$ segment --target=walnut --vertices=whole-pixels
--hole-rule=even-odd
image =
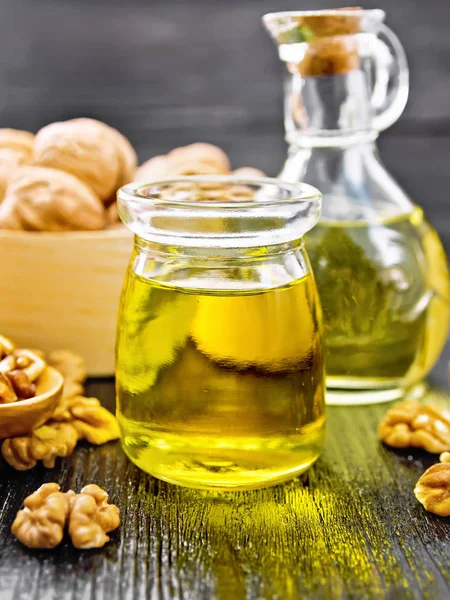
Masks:
[[[120,221],[118,210],[118,207],[116,202],[115,202],[109,206],[107,210],[107,227],[110,227],[115,225],[119,223]]]
[[[387,412],[379,426],[379,437],[385,444],[397,448],[417,447],[422,448],[431,453],[440,453],[450,449],[450,417],[444,410],[428,405],[421,407],[419,403],[414,401],[406,401],[399,404]]]
[[[235,170],[231,173],[235,176],[244,178],[251,179],[266,177],[265,173],[258,169],[251,167],[242,167]]]
[[[135,151],[128,139],[117,130],[109,126],[109,131],[115,141],[119,162],[119,169],[114,188],[114,192],[121,187],[129,182],[133,181],[137,167],[137,156]]]
[[[102,127],[96,121],[94,126],[89,119],[76,119],[71,121],[56,122],[46,126],[37,133],[35,141],[34,158],[35,165],[46,167],[52,167],[72,174],[91,187],[97,196],[102,200],[109,198],[113,192],[119,168],[119,162],[115,145],[111,143],[111,137],[106,126]]]
[[[47,365],[45,361],[35,353],[33,351],[25,349],[17,349],[11,354],[7,356],[0,361],[0,373],[7,373],[13,370],[19,369],[23,371],[30,382],[36,381],[43,372]]]
[[[0,404],[7,404],[15,402],[18,400],[18,396],[9,378],[5,374],[0,372]]]
[[[94,484],[91,484],[82,488],[81,493],[72,498],[70,504],[71,506],[69,518],[69,532],[73,545],[79,549],[99,548],[104,546],[110,539],[107,534],[120,526],[120,512],[117,506],[108,504],[108,496],[100,487]]]
[[[105,224],[105,211],[103,205],[93,191],[81,181],[68,173],[52,168],[25,166],[15,172],[9,184],[3,201],[0,207],[0,227],[8,229],[19,229],[39,231],[97,230],[103,228]]]
[[[140,166],[135,177],[137,181],[150,182],[162,179],[179,176],[192,175],[223,174],[229,173],[230,169],[230,164],[227,155],[219,148],[210,144],[202,143],[197,143],[175,149],[165,156],[157,156],[147,161]]]
[[[74,450],[79,438],[77,430],[70,422],[60,422],[51,421],[25,436],[5,439],[2,445],[2,454],[8,464],[17,470],[28,470],[36,466],[38,461],[42,461],[43,465],[48,468],[52,468],[55,466],[56,458],[69,456]]]
[[[5,374],[10,381],[13,388],[19,399],[28,399],[34,397],[36,394],[36,385],[30,381],[25,370],[19,369],[15,369]]]
[[[31,133],[26,131],[6,128],[0,128],[0,149],[9,149],[18,152],[31,159],[33,152],[35,136]]]
[[[424,506],[426,510],[442,517],[450,516],[450,464],[446,462],[436,464],[429,468],[425,472],[419,479],[414,490],[415,495],[419,502]]]
[[[101,122],[93,119],[82,118],[50,124],[39,131],[35,141],[34,160],[37,165],[57,168],[72,174],[90,186],[102,201],[107,203],[117,188],[133,178],[137,162],[136,154],[127,139],[116,130]]]
[[[24,508],[18,512],[11,528],[12,533],[21,543],[30,548],[37,549],[51,549],[57,546],[62,540],[64,533],[64,529],[69,513],[69,501],[73,492],[66,494],[59,491],[59,485],[55,483],[48,483],[42,485],[38,490],[26,498],[24,502]]]
[[[168,163],[166,155],[156,156],[146,161],[138,168],[135,176],[135,180],[147,183],[168,177],[170,177],[168,170]]]
[[[29,163],[30,162],[26,155],[17,150],[6,148],[0,148],[0,203],[3,199],[8,185],[15,171],[21,166]]]
[[[80,439],[84,439],[93,444],[100,445],[119,438],[119,428],[115,416],[102,406],[99,400],[95,398],[89,398],[80,396],[63,399],[60,405],[53,415],[53,419],[60,421],[69,421],[77,431]]]
[[[205,165],[209,165],[215,169],[215,173],[230,173],[230,162],[225,152],[218,147],[207,143],[196,143],[186,146],[177,148],[171,151],[167,156],[169,163],[173,169],[181,168],[183,164],[189,163],[192,164],[197,163]]]

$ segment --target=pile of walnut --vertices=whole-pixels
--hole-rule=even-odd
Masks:
[[[108,495],[99,486],[92,484],[85,486],[78,495],[71,490],[66,493],[61,492],[58,483],[46,483],[25,499],[23,509],[18,512],[11,528],[12,533],[21,543],[30,548],[37,549],[52,549],[59,545],[63,538],[66,526],[70,537],[74,546],[79,549],[102,548],[109,540],[108,533],[118,528],[120,524],[120,513],[118,507],[108,503]]]
[[[37,231],[59,231],[98,230],[120,226],[115,194],[120,186],[135,180],[148,182],[175,176],[201,174],[226,174],[231,172],[230,162],[226,154],[219,148],[210,144],[198,143],[175,149],[168,154],[150,159],[137,170],[137,155],[129,141],[115,129],[97,120],[85,118],[78,118],[45,126],[35,135],[29,132],[11,129],[0,129],[0,228],[14,230]],[[233,172],[237,176],[252,178],[263,176],[261,171],[247,167]]]
[[[440,463],[434,465],[427,470],[419,479],[414,490],[416,497],[426,510],[443,517],[450,516],[450,413],[438,407],[429,405],[421,406],[417,401],[404,401],[387,412],[380,424],[378,432],[380,440],[393,448],[405,448],[412,447],[421,448],[431,453],[440,454]]]
[[[39,351],[23,350],[16,350],[12,342],[0,335],[0,347],[2,359],[0,363],[0,403],[13,402],[34,396],[36,390],[34,382],[47,366],[47,359],[49,365],[55,368],[63,375],[64,383],[61,400],[51,418],[41,426],[25,435],[5,439],[2,444],[2,455],[9,465],[18,470],[27,470],[33,468],[40,461],[46,468],[54,468],[57,457],[66,457],[72,454],[79,440],[86,440],[90,443],[99,445],[119,438],[119,428],[115,416],[102,406],[98,399],[85,397],[83,385],[86,378],[84,360],[76,354],[67,350],[54,351],[49,354],[48,359]]]
[[[117,211],[114,206],[116,189],[134,179],[137,165],[137,156],[129,141],[119,132],[106,124],[92,119],[82,118],[49,124],[34,135],[28,132],[11,129],[0,129],[0,227],[5,229],[39,231],[102,230],[117,219]]]
[[[0,335],[0,404],[12,403],[34,397],[36,393],[36,386],[35,382],[43,372],[46,366],[45,361],[33,351],[25,349],[16,349],[10,340]]]

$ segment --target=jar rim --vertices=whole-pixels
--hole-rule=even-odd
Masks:
[[[139,200],[143,208],[150,205],[161,205],[187,208],[228,209],[267,207],[284,203],[320,201],[322,197],[321,192],[313,186],[302,182],[298,183],[282,181],[276,178],[267,177],[251,178],[244,178],[231,175],[194,175],[190,176],[179,176],[152,181],[148,183],[142,182],[133,182],[125,185],[118,190],[118,198],[123,202]],[[198,200],[196,201],[181,199],[161,199],[154,195],[142,193],[142,191],[162,186],[189,182],[196,183],[223,183],[237,185],[257,186],[261,187],[269,185],[274,186],[288,193],[283,197],[279,196],[256,200],[235,200],[228,202]]]
[[[119,216],[127,227],[142,239],[177,246],[229,248],[265,246],[288,242],[299,239],[316,224],[320,216],[322,200],[321,192],[309,184],[282,182],[274,178],[246,178],[229,175],[194,176],[174,177],[148,183],[136,182],[126,185],[119,190],[117,195]]]

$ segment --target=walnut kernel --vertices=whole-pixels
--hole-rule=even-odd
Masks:
[[[25,436],[10,438],[4,440],[2,446],[2,454],[8,464],[17,470],[28,470],[36,466],[37,462],[41,461],[46,468],[52,468],[55,466],[56,458],[69,456],[74,450],[79,438],[76,428],[70,422],[58,422],[51,421]]]
[[[71,499],[71,507],[69,519],[69,532],[73,545],[79,549],[99,548],[104,546],[110,540],[108,533],[119,527],[120,523],[120,512],[117,506],[108,504],[108,496],[100,487],[94,484],[91,484],[82,488],[81,493]]]
[[[0,404],[7,404],[15,402],[19,399],[9,378],[5,374],[0,372]]]
[[[28,399],[34,397],[36,394],[36,385],[32,382],[30,380],[25,370],[18,369],[14,369],[6,374],[6,376],[10,381],[13,388],[19,399]]]
[[[62,405],[62,410],[70,414],[72,420],[70,422],[77,431],[80,439],[84,439],[93,444],[100,445],[119,438],[120,433],[117,421],[114,415],[101,405],[100,401],[95,398],[89,398],[81,396],[77,396],[63,400]],[[55,414],[54,418],[58,418]]]
[[[24,502],[24,508],[18,512],[11,528],[12,533],[21,543],[30,548],[50,549],[55,547],[61,542],[69,512],[69,501],[70,495],[60,492],[58,484],[54,483],[48,483],[42,485],[38,490],[26,498]]]
[[[421,407],[419,403],[414,401],[404,401],[387,412],[380,424],[378,431],[380,440],[391,447],[400,448],[415,447],[422,448],[431,453],[441,453],[450,449],[450,419],[448,414],[442,409],[429,405]]]
[[[417,499],[425,508],[428,511],[443,517],[450,516],[450,464],[446,462],[436,464],[429,468],[419,479],[414,490]]]

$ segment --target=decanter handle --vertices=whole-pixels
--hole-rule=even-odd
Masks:
[[[372,107],[374,112],[373,123],[374,128],[379,131],[385,130],[395,123],[401,115],[407,103],[409,92],[409,69],[406,55],[399,39],[393,31],[385,25],[381,23],[375,45],[375,81],[371,99]]]

